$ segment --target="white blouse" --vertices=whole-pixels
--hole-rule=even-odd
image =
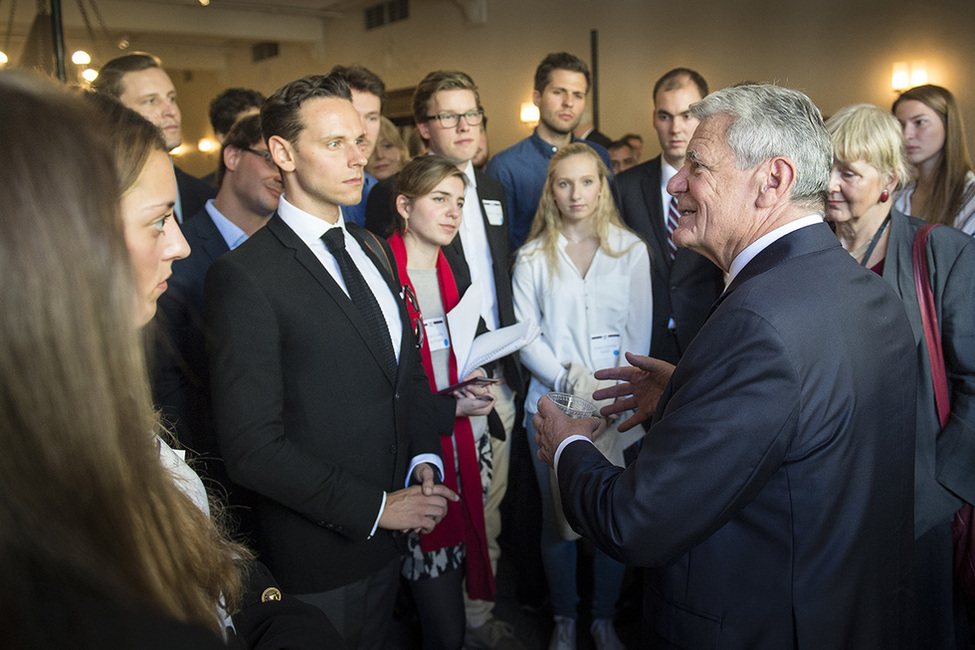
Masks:
[[[592,371],[614,365],[626,365],[623,353],[628,351],[643,355],[648,354],[651,339],[652,301],[649,254],[646,245],[635,234],[612,225],[609,237],[610,247],[615,251],[628,250],[621,257],[611,257],[598,248],[584,278],[565,251],[568,242],[560,233],[558,245],[558,276],[553,276],[539,240],[533,240],[519,250],[513,271],[513,292],[516,320],[523,321],[532,318],[540,325],[541,336],[520,351],[522,361],[532,374],[526,402],[526,412],[533,414],[537,411],[537,400],[560,384],[570,362],[582,365]]]
[[[157,438],[161,463],[169,473],[180,490],[209,518],[210,511],[207,493],[204,484],[199,476],[185,461],[181,452],[176,452],[161,439]]]
[[[157,441],[161,464],[169,473],[177,487],[210,519],[210,509],[207,493],[201,478],[185,461],[181,452],[177,452],[170,447],[162,439],[157,437]],[[229,614],[219,603],[217,607],[225,629],[234,630],[233,622]],[[225,642],[227,638],[226,631],[224,637]]]
[[[975,175],[971,171],[966,175],[964,191],[964,200],[954,222],[954,227],[970,235],[975,235]],[[895,194],[894,207],[904,214],[911,216],[911,198],[917,184],[913,182]]]

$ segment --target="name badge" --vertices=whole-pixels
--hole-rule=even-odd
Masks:
[[[448,331],[445,319],[441,317],[432,319],[424,319],[425,336],[431,351],[435,351],[449,348],[450,344]]]
[[[489,224],[493,226],[499,226],[503,225],[503,220],[504,216],[500,200],[495,200],[486,199],[481,201],[488,220]]]
[[[621,341],[621,337],[619,333],[612,332],[593,336],[590,341],[590,351],[592,359],[596,369],[612,367],[617,367],[619,363]]]

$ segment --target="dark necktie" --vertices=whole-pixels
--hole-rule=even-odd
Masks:
[[[339,226],[326,231],[321,237],[326,247],[336,260],[353,304],[363,318],[380,351],[380,356],[390,375],[395,378],[397,371],[397,365],[386,320],[376,299],[346,249],[343,230]]]
[[[673,238],[674,230],[678,227],[679,217],[677,209],[677,202],[676,198],[672,196],[669,203],[667,218],[667,241],[671,261],[675,256],[677,248]]]

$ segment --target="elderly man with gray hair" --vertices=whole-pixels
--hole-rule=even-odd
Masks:
[[[859,266],[839,245],[822,218],[832,159],[830,139],[818,110],[804,94],[774,86],[748,85],[721,90],[690,107],[700,123],[687,149],[685,164],[668,185],[682,214],[675,240],[708,258],[729,274],[729,284],[677,366],[627,353],[631,366],[598,371],[596,377],[624,381],[594,396],[619,398],[603,415],[637,410],[619,429],[653,419],[637,460],[627,469],[611,466],[590,442],[599,431],[599,419],[569,420],[544,396],[534,422],[543,459],[555,464],[567,521],[604,551],[628,564],[648,567],[644,606],[645,646],[665,648],[892,648],[913,645],[910,597],[916,346],[902,306],[880,277]]]

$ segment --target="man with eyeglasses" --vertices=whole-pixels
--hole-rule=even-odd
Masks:
[[[500,181],[506,190],[508,206],[511,214],[510,227],[511,246],[514,251],[523,244],[528,234],[541,197],[550,160],[559,149],[573,142],[580,141],[572,132],[579,124],[585,112],[590,84],[590,72],[586,63],[572,54],[561,52],[547,55],[535,70],[533,102],[539,109],[539,122],[532,135],[495,155],[488,164],[488,174]],[[585,141],[597,152],[612,174],[612,163],[605,148],[597,142]]]
[[[271,160],[261,131],[259,115],[250,115],[235,123],[225,138],[219,161],[218,175],[219,189],[217,196],[183,225],[183,232],[191,248],[190,256],[174,263],[168,289],[160,298],[156,318],[157,323],[152,375],[154,401],[162,411],[164,419],[170,423],[182,445],[200,454],[197,470],[207,478],[218,482],[228,492],[233,505],[243,505],[244,494],[231,486],[217,451],[210,399],[209,376],[204,341],[203,317],[205,276],[212,263],[225,252],[234,249],[265,224],[277,206],[283,187],[279,170]],[[242,534],[250,533],[249,508],[234,509]]]
[[[458,235],[443,251],[459,284],[463,276],[479,287],[482,299],[481,315],[489,330],[515,323],[511,284],[508,268],[510,254],[507,211],[504,188],[494,179],[474,168],[472,162],[481,141],[484,114],[477,87],[469,75],[461,71],[439,70],[429,73],[416,87],[412,103],[417,130],[426,142],[429,152],[448,159],[464,172],[467,180],[462,218]],[[508,470],[512,436],[516,421],[515,393],[523,394],[523,384],[516,354],[501,360],[494,374],[505,382],[495,387],[496,406],[488,418],[491,439],[490,450],[493,473],[484,506],[485,526],[492,569],[496,572],[500,549],[497,538],[501,531],[501,504],[508,485]],[[468,599],[465,591],[465,606],[468,628],[465,644],[467,648],[522,648],[510,625],[493,616],[493,602]],[[366,227],[382,236],[388,235],[394,221],[392,202],[395,176],[379,182],[370,195],[366,213]]]

